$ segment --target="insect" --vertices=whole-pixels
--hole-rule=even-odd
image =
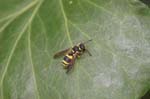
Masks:
[[[56,53],[54,56],[54,58],[56,58],[60,56],[65,55],[62,61],[62,63],[64,67],[64,69],[67,69],[66,73],[68,73],[73,67],[75,63],[75,60],[81,56],[84,52],[86,52],[91,56],[93,55],[85,48],[85,44],[89,42],[90,41],[92,41],[92,39],[89,40],[85,42],[81,43],[80,43],[76,45],[71,48],[66,49]]]

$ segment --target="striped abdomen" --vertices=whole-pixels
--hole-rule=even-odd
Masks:
[[[72,63],[73,55],[71,55],[67,54],[67,56],[66,54],[62,61],[62,63],[64,66],[64,68],[66,68],[70,65],[71,61]]]

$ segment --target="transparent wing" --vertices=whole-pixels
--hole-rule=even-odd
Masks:
[[[61,56],[66,54],[67,53],[71,50],[71,48],[67,48],[69,49],[66,49],[56,53],[57,54],[54,54],[53,58],[57,58]]]

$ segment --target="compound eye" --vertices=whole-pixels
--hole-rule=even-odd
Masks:
[[[76,46],[74,46],[73,49],[75,52],[80,50],[79,49],[77,46]]]
[[[84,44],[80,44],[79,47],[83,50],[85,50],[85,48]]]

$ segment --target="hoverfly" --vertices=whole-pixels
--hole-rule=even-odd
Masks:
[[[64,67],[64,69],[67,69],[66,73],[68,73],[73,67],[75,63],[75,60],[81,56],[84,52],[87,52],[91,57],[92,55],[85,47],[85,43],[89,43],[87,42],[92,41],[91,39],[85,42],[81,43],[80,43],[76,45],[71,48],[66,49],[56,53],[54,56],[54,58],[56,58],[60,56],[65,55],[62,61],[62,63]]]

